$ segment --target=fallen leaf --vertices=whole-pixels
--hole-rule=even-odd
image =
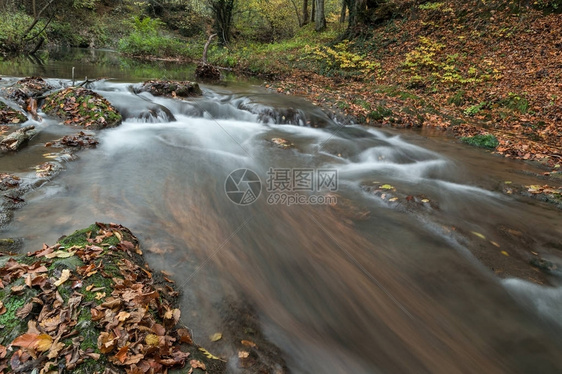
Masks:
[[[17,337],[10,345],[17,346],[29,349],[33,349],[41,352],[49,350],[52,344],[52,339],[49,335],[45,334],[39,334],[27,333]]]
[[[239,351],[238,353],[238,357],[242,359],[248,358],[249,356],[249,352],[245,351]]]
[[[206,367],[204,363],[198,360],[190,360],[190,365],[193,369],[197,368],[201,368],[202,370],[206,370]]]
[[[64,269],[61,274],[61,275],[60,279],[53,283],[57,287],[61,285],[69,279],[70,275],[70,270],[68,269]]]
[[[148,345],[156,347],[159,345],[160,340],[158,336],[153,334],[149,334],[145,337],[145,341]]]
[[[219,332],[216,333],[211,336],[210,337],[211,342],[215,342],[221,339],[222,339],[222,334]]]
[[[483,234],[473,231],[471,233],[480,238],[485,240],[486,238]]]
[[[123,363],[127,360],[127,355],[129,348],[129,346],[127,345],[123,347],[122,347],[115,356],[115,358],[119,360],[122,364]]]
[[[242,344],[245,346],[251,347],[254,348],[258,346],[253,342],[248,340],[242,340],[241,343]]]
[[[217,360],[222,360],[219,357],[215,356],[205,349],[201,347],[199,347],[198,350],[202,352],[204,356],[205,356],[210,359]]]

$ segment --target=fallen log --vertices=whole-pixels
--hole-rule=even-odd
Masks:
[[[36,126],[30,125],[21,128],[0,139],[0,152],[4,152],[17,151],[28,141],[36,134],[35,127]]]

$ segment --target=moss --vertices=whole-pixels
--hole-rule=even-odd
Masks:
[[[381,105],[379,105],[375,110],[371,111],[368,115],[368,117],[376,121],[379,121],[383,119],[392,115],[393,114],[392,110],[389,109]]]
[[[122,116],[107,100],[98,94],[88,89],[71,87],[52,94],[47,97],[43,109],[45,113],[63,118],[66,125],[79,126],[91,129],[100,129],[119,125],[122,121]]]
[[[464,143],[475,146],[483,148],[494,149],[499,145],[499,143],[496,137],[490,134],[486,135],[477,135],[469,137],[462,137],[461,140]]]
[[[69,248],[74,246],[78,246],[80,247],[85,246],[89,244],[87,239],[95,236],[99,232],[99,228],[96,223],[86,228],[74,232],[74,233],[68,236],[64,236],[59,239],[58,243],[65,247],[65,248]]]

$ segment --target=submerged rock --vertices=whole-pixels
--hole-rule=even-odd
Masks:
[[[65,125],[85,128],[90,129],[100,129],[118,126],[122,121],[122,117],[116,108],[100,95],[88,89],[70,87],[49,95],[46,99],[43,107],[43,111],[50,115],[56,116],[63,119]]]
[[[61,148],[69,147],[74,148],[92,148],[97,146],[100,142],[91,134],[87,134],[81,131],[77,134],[73,135],[67,135],[62,138],[45,144],[46,147]]]
[[[153,80],[142,83],[141,88],[136,88],[136,92],[148,92],[155,96],[180,97],[182,98],[187,97],[192,97],[201,96],[202,94],[201,90],[198,84],[194,82],[184,81]]]

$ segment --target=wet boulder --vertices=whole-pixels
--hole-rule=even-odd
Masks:
[[[27,77],[18,81],[12,86],[4,89],[3,94],[6,98],[13,101],[29,112],[34,115],[37,107],[37,100],[47,92],[53,89],[53,87],[40,77]]]
[[[184,81],[153,80],[144,82],[140,87],[135,88],[136,93],[143,92],[148,92],[155,96],[163,96],[175,98],[177,97],[184,98],[201,96],[202,94],[201,90],[198,84],[194,82]]]
[[[10,107],[4,103],[5,102],[0,101],[0,124],[17,124],[22,123],[27,121],[27,117],[20,111]]]
[[[64,119],[63,123],[69,126],[80,127],[94,130],[118,126],[122,121],[122,117],[118,110],[104,98],[100,95],[88,89],[70,87],[47,96],[42,110],[49,115],[55,116]]]

